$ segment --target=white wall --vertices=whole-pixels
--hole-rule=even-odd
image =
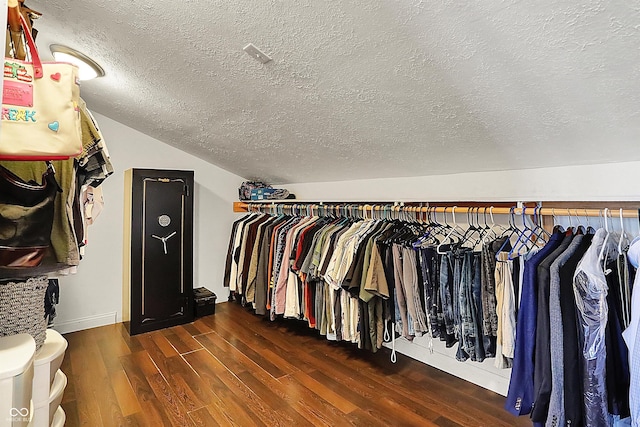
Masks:
[[[305,183],[283,185],[301,200],[328,201],[499,201],[636,201],[640,200],[640,162],[618,163],[505,171],[470,173],[402,178],[358,180],[339,182]]]
[[[113,323],[122,319],[122,274],[124,178],[124,170],[131,168],[181,169],[195,170],[194,249],[194,287],[204,286],[216,293],[219,301],[225,301],[229,293],[222,285],[229,234],[234,216],[232,212],[232,202],[237,200],[237,189],[241,182],[241,178],[101,115],[95,114],[103,134],[116,172],[102,184],[105,198],[105,209],[89,229],[89,239],[84,258],[81,262],[76,275],[60,277],[61,294],[60,303],[57,307],[56,330],[67,332]]]

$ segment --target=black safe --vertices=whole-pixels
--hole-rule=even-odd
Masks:
[[[193,206],[194,172],[178,170],[130,169],[125,172],[125,249],[123,319],[131,335],[152,331],[193,321],[194,316],[193,283]]]

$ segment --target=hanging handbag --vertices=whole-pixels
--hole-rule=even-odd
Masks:
[[[54,203],[57,193],[61,191],[55,179],[55,172],[51,164],[43,175],[41,184],[32,181],[26,182],[0,164],[0,268],[25,268],[38,266],[41,262],[50,246],[50,240],[54,217]]]
[[[5,58],[0,137],[0,160],[61,160],[76,156],[82,152],[82,140],[80,114],[78,106],[79,100],[79,90],[78,68],[70,63],[49,62],[41,63],[33,38],[24,18],[20,15],[23,31],[31,56],[32,63],[11,58]]]

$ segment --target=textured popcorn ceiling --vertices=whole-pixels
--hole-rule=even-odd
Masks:
[[[66,44],[90,55],[106,69],[107,77],[83,83],[82,94],[91,109],[246,178],[259,178],[276,183],[422,175],[640,160],[640,3],[634,1],[473,0],[341,0],[202,0],[198,1],[136,0],[93,0],[60,2],[32,0],[26,3],[45,14],[38,22],[38,44],[44,56],[50,43]],[[263,65],[241,50],[250,41],[274,59]]]

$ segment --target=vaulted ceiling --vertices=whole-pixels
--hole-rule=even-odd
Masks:
[[[57,1],[29,0],[28,5],[44,14],[35,25],[39,30],[37,44],[44,57],[51,43],[65,44],[89,55],[106,68],[106,77],[83,83],[82,94],[89,108],[241,176],[278,183],[424,175],[640,160],[640,3],[634,1],[460,0],[182,0],[113,0]],[[274,59],[264,65],[241,50],[251,42]]]

